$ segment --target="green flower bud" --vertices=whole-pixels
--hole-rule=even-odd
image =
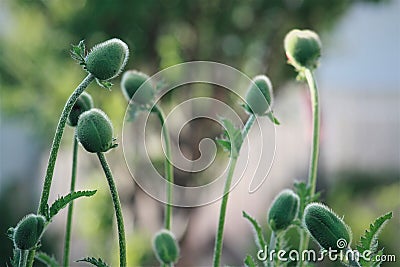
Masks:
[[[146,80],[149,79],[149,76],[141,72],[134,70],[129,70],[124,73],[122,77],[121,86],[122,91],[127,100],[130,101],[133,97],[133,101],[141,105],[146,105],[150,103],[154,98],[155,90],[153,86],[149,82],[145,83]],[[138,90],[144,83],[144,85],[138,92]]]
[[[94,46],[88,54],[85,59],[86,67],[87,71],[93,75],[100,80],[108,80],[114,78],[119,75],[125,66],[128,59],[129,53],[128,46],[124,42],[119,39],[114,38]]]
[[[68,120],[68,124],[73,127],[77,125],[79,117],[83,112],[90,110],[93,106],[93,102],[92,98],[88,93],[84,92],[79,96],[79,97],[73,107],[69,115]]]
[[[179,251],[179,247],[173,233],[167,230],[162,230],[157,233],[156,234],[153,240],[153,249],[159,262],[162,264],[169,264],[177,262],[180,253]]]
[[[268,222],[272,230],[275,232],[286,229],[292,222],[296,218],[299,208],[299,199],[298,195],[291,190],[287,189],[280,192],[279,194],[274,200],[270,208],[268,215]]]
[[[13,239],[15,247],[22,250],[29,250],[35,247],[41,237],[45,227],[46,220],[42,215],[29,214],[22,219],[17,225],[13,233]]]
[[[318,60],[321,54],[321,42],[318,35],[314,32],[309,30],[300,30],[296,29],[289,32],[286,36],[284,40],[284,45],[289,64],[293,65],[297,70],[301,70],[305,68],[311,69],[315,69],[318,64]]]
[[[248,89],[246,96],[246,102],[249,108],[249,111],[257,115],[265,115],[270,109],[273,100],[272,85],[268,77],[264,75],[259,75],[254,78]]]
[[[81,114],[79,118],[78,123],[76,129],[76,134],[79,141],[82,145],[87,151],[92,153],[105,152],[114,147],[113,142],[113,128],[111,122],[107,116],[104,112],[98,109],[92,109]]]
[[[330,209],[324,205],[319,203],[311,203],[305,208],[303,222],[305,227],[312,237],[322,248],[329,249],[329,248],[337,250],[345,249],[350,245],[352,236],[350,228]]]

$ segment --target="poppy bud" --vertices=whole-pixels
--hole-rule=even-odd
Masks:
[[[46,220],[42,215],[29,214],[22,219],[17,225],[13,233],[13,239],[15,247],[21,250],[29,250],[35,247],[40,239],[45,227]]]
[[[286,229],[292,222],[296,218],[299,208],[299,199],[298,195],[291,190],[287,189],[280,192],[279,194],[274,200],[270,208],[268,215],[268,222],[271,228],[274,232]]]
[[[254,78],[248,89],[246,96],[246,103],[249,108],[248,110],[253,113],[261,116],[266,114],[270,109],[273,100],[272,85],[268,77],[264,75],[259,75]]]
[[[76,134],[79,141],[85,149],[89,152],[94,153],[105,152],[114,147],[113,142],[113,128],[111,122],[107,116],[104,112],[98,109],[92,109],[81,114],[79,118],[78,123],[76,129]]]
[[[337,250],[346,249],[350,245],[351,241],[351,231],[349,227],[330,209],[324,205],[319,203],[310,203],[305,209],[303,218],[305,227],[312,237],[322,248],[327,249],[333,249]]]
[[[149,82],[145,83],[146,80],[149,79],[149,76],[141,72],[134,70],[129,70],[124,73],[122,77],[121,86],[122,91],[127,100],[130,101],[133,97],[133,101],[141,105],[146,105],[150,103],[153,98],[155,93],[155,89]],[[143,88],[140,86],[144,84]],[[140,91],[137,90],[141,87]]]
[[[95,46],[92,49],[88,54],[85,59],[86,67],[87,71],[93,75],[100,80],[108,80],[114,78],[119,75],[125,66],[129,55],[128,46],[124,42],[119,39],[114,38],[106,41]]]
[[[301,70],[305,68],[311,69],[315,69],[318,64],[318,60],[321,54],[321,42],[318,35],[314,32],[309,30],[300,30],[296,29],[289,32],[286,36],[284,40],[284,46],[287,58],[288,58],[288,63],[294,66],[297,70]]]
[[[84,112],[89,110],[94,107],[93,106],[93,102],[92,98],[88,93],[84,92],[79,96],[79,97],[73,107],[69,115],[68,120],[68,124],[73,127],[77,126],[79,116]]]
[[[161,264],[166,264],[168,265],[177,261],[179,257],[179,247],[173,233],[167,230],[160,230],[155,236],[153,240],[153,249],[155,253],[157,258]]]

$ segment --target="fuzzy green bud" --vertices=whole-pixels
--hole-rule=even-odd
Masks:
[[[129,54],[129,50],[127,45],[119,39],[114,38],[99,44],[93,47],[86,57],[85,62],[87,71],[93,75],[100,80],[108,80],[114,78],[119,75],[125,66],[127,62]]]
[[[79,118],[78,123],[76,129],[76,134],[79,141],[85,149],[89,152],[94,153],[105,152],[114,147],[113,140],[113,127],[110,120],[104,112],[98,109],[92,109],[81,114]]]
[[[177,262],[180,253],[178,244],[172,232],[171,232],[167,230],[162,230],[157,233],[156,234],[153,240],[153,249],[159,262],[162,264],[166,264],[169,265],[169,264]]]
[[[314,240],[323,248],[328,249],[333,249],[337,250],[346,249],[350,245],[352,236],[350,228],[344,223],[342,219],[337,216],[331,209],[322,204],[318,203],[311,203],[305,208],[303,222],[305,227]]]
[[[129,70],[124,73],[122,77],[121,86],[122,91],[127,100],[129,101],[133,98],[134,102],[141,105],[145,105],[150,104],[154,97],[155,92],[154,88],[149,82],[145,83],[149,76],[141,72],[134,70]],[[139,87],[141,89],[138,91]]]
[[[288,58],[288,63],[294,66],[297,70],[301,70],[305,68],[310,69],[315,69],[318,64],[318,60],[321,54],[321,42],[319,36],[315,32],[308,30],[300,30],[296,29],[289,32],[286,36],[284,40],[284,46],[287,58]]]
[[[35,247],[41,237],[45,227],[46,220],[42,215],[29,214],[22,219],[17,225],[13,233],[13,239],[15,247],[21,250],[29,250]]]
[[[299,199],[298,195],[293,192],[293,191],[289,189],[284,189],[286,190],[281,191],[278,195],[274,200],[270,208],[268,215],[268,222],[272,230],[275,232],[286,229],[293,221],[296,217],[299,209]]]
[[[73,107],[68,117],[68,124],[73,127],[77,125],[79,117],[83,112],[90,110],[93,106],[93,102],[92,98],[88,93],[84,92],[79,96],[79,97]]]
[[[270,109],[273,100],[272,85],[269,78],[264,75],[259,75],[254,77],[252,82],[249,87],[246,96],[246,103],[249,108],[249,111],[257,115],[261,116],[266,114]]]

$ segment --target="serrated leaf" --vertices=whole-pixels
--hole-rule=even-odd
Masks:
[[[50,219],[56,215],[60,210],[66,207],[69,203],[78,198],[83,197],[89,197],[94,195],[97,191],[98,190],[93,190],[91,191],[78,191],[70,193],[64,196],[57,199],[51,206],[49,210],[49,215]]]
[[[54,257],[55,256],[51,256],[45,253],[40,251],[41,252],[36,252],[35,256],[35,260],[36,259],[44,264],[48,267],[56,267],[61,266]]]
[[[383,250],[378,251],[378,238],[380,233],[384,227],[387,222],[393,217],[392,211],[381,216],[374,221],[365,232],[361,237],[357,245],[357,249],[361,254],[367,250],[371,252],[373,258],[379,253],[383,253]],[[367,261],[364,259],[360,258],[360,262],[362,266],[379,266],[381,262]],[[378,265],[375,264],[378,263]]]
[[[257,265],[251,255],[247,255],[244,261],[245,266],[248,267],[257,267]]]
[[[241,130],[235,126],[234,125],[229,119],[224,118],[220,118],[220,121],[224,127],[224,135],[222,139],[220,140],[224,140],[230,142],[230,155],[235,158],[237,158],[239,154],[240,149],[243,142],[243,138]]]
[[[231,144],[228,140],[222,139],[218,139],[217,137],[216,142],[225,150],[223,151],[230,152],[231,150]]]
[[[89,257],[76,261],[79,262],[86,262],[98,267],[108,267],[110,266],[106,263],[100,258],[97,259],[93,257]]]
[[[81,40],[78,45],[71,45],[72,47],[70,51],[70,54],[73,59],[77,61],[81,65],[86,65],[85,61],[86,51],[86,47],[84,41],[85,40]]]
[[[111,87],[114,85],[112,83],[108,81],[104,81],[102,80],[96,79],[97,84],[101,87],[102,87],[111,91]]]
[[[255,219],[244,211],[242,213],[243,217],[247,219],[250,223],[252,226],[254,233],[255,237],[255,241],[257,246],[259,250],[263,250],[266,248],[266,242],[263,234],[262,229],[260,225],[257,221],[256,219]],[[264,251],[264,252],[268,254],[268,252],[266,252]]]

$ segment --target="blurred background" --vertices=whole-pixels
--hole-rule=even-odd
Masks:
[[[0,265],[5,266],[12,254],[12,243],[5,234],[8,227],[15,226],[22,216],[37,209],[50,147],[59,115],[67,98],[86,74],[69,56],[70,45],[85,39],[88,48],[111,37],[118,37],[129,45],[131,53],[127,68],[140,70],[150,75],[175,64],[195,60],[209,60],[229,65],[252,77],[259,74],[268,74],[274,85],[276,99],[274,109],[281,122],[274,139],[277,148],[274,162],[267,180],[256,194],[247,194],[248,183],[240,183],[232,193],[228,206],[223,256],[223,265],[241,266],[246,253],[257,253],[250,227],[241,215],[243,209],[261,221],[267,235],[266,213],[271,201],[281,189],[292,186],[294,180],[303,180],[307,177],[311,127],[311,117],[307,86],[295,81],[296,73],[286,62],[282,39],[291,28],[309,28],[319,33],[323,44],[323,55],[316,75],[319,83],[322,112],[322,131],[320,161],[317,187],[322,193],[322,201],[334,209],[352,228],[355,242],[375,218],[389,211],[394,211],[394,217],[382,232],[380,246],[385,247],[385,254],[395,254],[399,259],[400,159],[400,0],[364,1],[272,0],[228,1],[187,1],[69,0],[0,0]],[[87,256],[101,257],[114,266],[119,261],[114,215],[105,180],[96,157],[80,149],[77,189],[99,189],[95,197],[76,201],[72,238],[71,265],[78,266],[74,261]],[[156,266],[157,262],[151,250],[151,236],[162,227],[163,205],[147,195],[135,184],[125,165],[122,149],[115,149],[107,154],[120,192],[127,233],[129,266]],[[210,266],[220,201],[203,207],[175,209],[173,230],[179,239],[182,255],[177,266]],[[97,107],[101,107],[113,121],[116,137],[121,138],[123,120],[127,103],[120,91],[118,77],[111,92],[93,83],[88,89]],[[69,191],[73,128],[66,128],[57,163],[50,201]],[[198,145],[202,138],[219,136],[222,127],[205,119],[188,124],[179,144],[187,157],[195,159],[199,156]],[[229,104],[245,119],[236,99],[227,90],[204,86],[189,86],[187,92],[173,91],[161,100],[167,112],[189,95],[214,97]],[[61,260],[66,216],[66,210],[56,217],[44,236],[43,250]],[[175,170],[177,183],[185,185],[205,183],[188,178],[190,174]],[[261,140],[256,131],[249,133],[249,142],[255,145]],[[339,266],[339,263],[322,262],[319,266]],[[162,167],[162,155],[152,161]],[[159,129],[155,125],[154,136],[159,138]],[[397,263],[384,263],[383,266],[397,266]],[[218,150],[222,160],[228,156]],[[259,168],[269,167],[261,163]]]

